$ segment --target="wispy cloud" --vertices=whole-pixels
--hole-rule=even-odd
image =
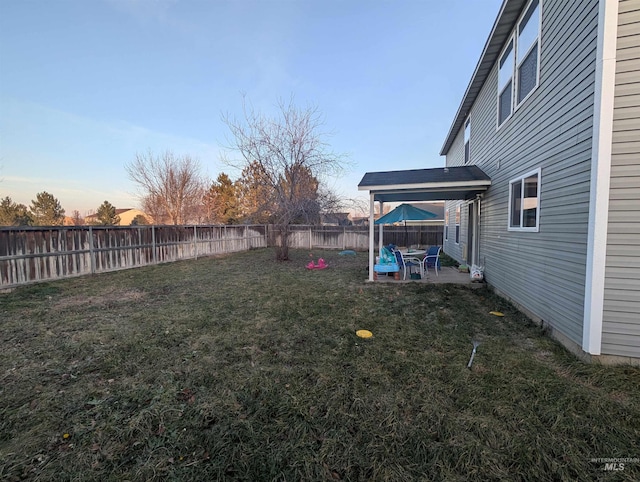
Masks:
[[[66,146],[66,158],[101,160],[112,162],[118,158],[130,159],[137,152],[150,150],[157,151],[172,150],[179,154],[189,154],[200,159],[204,162],[211,162],[219,158],[219,149],[217,145],[198,139],[161,132],[123,120],[112,120],[94,119],[31,102],[24,102],[11,99],[3,101],[4,118],[0,120],[0,136],[2,143],[0,155],[8,175],[15,171],[16,164],[25,160],[37,160],[40,155],[46,161],[63,161],[51,157],[52,147]],[[15,159],[16,152],[31,153],[27,158]]]
[[[133,160],[136,153],[151,151],[157,154],[169,149],[179,156],[187,154],[200,160],[206,176],[218,175],[219,146],[197,139],[178,136],[160,132],[122,120],[109,121],[92,119],[33,103],[14,101],[3,102],[4,114],[0,122],[2,172],[0,172],[0,192],[3,196],[8,195],[17,202],[28,203],[38,192],[47,191],[58,197],[65,208],[71,205],[82,212],[96,207],[106,199],[116,206],[124,204],[130,206],[134,201],[135,186],[128,180],[125,170],[125,164]]]

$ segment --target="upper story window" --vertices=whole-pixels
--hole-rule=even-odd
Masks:
[[[514,42],[512,38],[508,45],[500,60],[499,68],[498,83],[498,125],[502,124],[511,114],[513,110],[512,94],[513,90],[513,67],[514,61],[513,48]]]
[[[498,127],[503,123],[537,86],[539,81],[540,11],[540,0],[532,0],[526,9],[524,14],[517,24],[516,30],[506,46],[499,61],[498,87]]]
[[[508,230],[513,231],[528,231],[539,232],[539,226],[540,185],[540,177],[541,171],[538,169],[511,181],[510,180],[509,199],[509,221]]]
[[[470,159],[470,118],[468,118],[465,123],[464,134],[464,160],[465,164],[469,163]]]
[[[540,9],[538,0],[531,1],[531,3],[518,27],[517,58],[517,77],[518,81],[517,85],[518,103],[522,102],[533,89],[537,86],[538,80],[538,51],[540,24]]]

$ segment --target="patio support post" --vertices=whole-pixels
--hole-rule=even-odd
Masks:
[[[379,225],[378,242],[378,253],[380,257],[382,253],[383,241],[383,225],[381,224]],[[379,203],[380,211],[380,216],[382,216],[384,211],[383,207],[385,205],[384,204],[381,200]]]
[[[374,215],[374,194],[370,192],[370,202],[369,225],[369,263],[368,280],[373,282],[374,278],[374,266],[375,256],[374,249],[375,251],[374,238],[375,234]]]

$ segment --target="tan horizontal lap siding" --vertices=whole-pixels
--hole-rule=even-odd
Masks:
[[[622,0],[619,5],[616,81],[614,112],[612,156],[604,301],[602,354],[640,357],[640,3],[636,0]]]

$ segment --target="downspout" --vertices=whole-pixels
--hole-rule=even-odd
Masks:
[[[485,266],[480,255],[481,255],[481,247],[482,245],[480,236],[481,228],[481,213],[482,199],[482,195],[478,195],[477,198],[477,239],[476,243],[477,247],[477,252],[476,256],[477,256],[478,265]]]
[[[582,349],[592,355],[600,355],[601,351],[604,299],[606,254],[611,163],[615,85],[616,51],[618,12],[618,0],[600,0],[599,4],[594,103],[589,214],[586,268],[583,335]]]

